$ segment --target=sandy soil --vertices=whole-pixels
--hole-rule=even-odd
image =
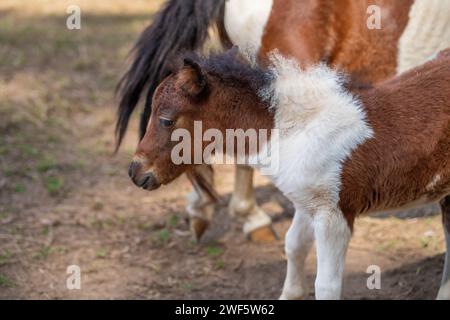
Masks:
[[[229,218],[226,209],[233,180],[233,167],[217,167],[217,184],[223,198],[217,209],[213,224],[199,245],[192,242],[184,212],[185,197],[191,189],[185,177],[151,194],[134,187],[127,177],[127,167],[137,139],[135,120],[119,155],[112,156],[115,103],[113,96],[115,83],[123,70],[126,54],[139,33],[148,22],[159,1],[71,1],[79,4],[82,10],[82,31],[68,31],[65,27],[67,1],[60,1],[56,6],[47,0],[26,3],[6,0],[0,4],[0,168],[0,298],[53,299],[108,298],[142,299],[273,299],[279,296],[285,273],[286,261],[283,251],[283,240],[264,245],[247,242],[241,230],[241,222]],[[443,262],[444,243],[440,218],[435,207],[390,216],[364,217],[358,220],[348,254],[344,294],[345,299],[433,299],[437,293]],[[291,220],[292,208],[283,196],[262,178],[258,177],[257,197],[264,209],[273,216],[275,229],[282,240]],[[367,290],[367,268],[371,265],[380,266],[382,273],[382,289]],[[81,267],[81,290],[66,289],[67,267],[74,264]],[[315,258],[313,253],[307,263],[308,280],[312,288],[314,282]]]

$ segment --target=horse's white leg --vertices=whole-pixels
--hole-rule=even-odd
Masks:
[[[313,222],[317,253],[317,274],[315,284],[315,291],[316,299],[334,299],[340,299],[342,290],[343,278],[345,262],[345,257],[351,235],[351,231],[344,216],[340,210],[334,209],[335,210],[324,211],[320,210],[314,216]]]
[[[215,207],[216,201],[207,191],[202,185],[198,185],[195,180],[190,177],[191,182],[193,183],[194,189],[188,196],[188,204],[186,209],[189,217],[191,231],[196,241],[198,242],[208,227],[212,219]],[[211,166],[205,165],[199,165],[194,168],[195,172],[195,175],[204,181],[212,188],[214,187],[213,178],[213,171]]]
[[[268,242],[273,241],[277,238],[271,226],[272,222],[270,216],[257,206],[254,193],[253,178],[254,170],[250,167],[242,165],[236,165],[235,186],[234,191],[229,206],[229,212],[231,216],[238,216],[245,217],[246,220],[243,227],[245,233],[252,241],[261,242]]]
[[[314,236],[313,231],[312,218],[310,214],[301,209],[296,211],[294,218],[288,231],[285,238],[285,248],[287,259],[287,273],[280,299],[285,300],[303,299],[308,293],[308,289],[306,283],[304,268],[306,258],[312,245]]]
[[[446,250],[445,261],[442,279],[441,286],[437,298],[439,300],[450,300],[450,196],[445,197],[440,203],[441,208],[443,217],[443,225],[445,234],[446,244]]]

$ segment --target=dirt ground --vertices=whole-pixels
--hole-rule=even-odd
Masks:
[[[211,228],[199,245],[192,242],[185,218],[186,195],[191,190],[188,181],[183,178],[153,193],[142,191],[132,185],[127,176],[127,167],[137,140],[135,118],[123,147],[117,155],[112,156],[115,108],[114,87],[125,65],[126,55],[139,33],[150,20],[160,1],[125,0],[33,1],[2,0],[0,4],[0,298],[53,299],[108,298],[139,299],[273,299],[279,296],[285,273],[286,261],[283,251],[283,240],[263,245],[248,242],[241,231],[241,223],[228,217],[226,207],[233,181],[233,167],[216,167],[218,188],[223,196]],[[437,293],[443,263],[444,241],[440,218],[435,207],[391,216],[363,217],[358,220],[348,254],[344,293],[345,299],[433,299]],[[290,223],[292,212],[290,205],[268,182],[258,176],[257,196],[264,209],[273,216],[276,230],[282,239]],[[82,30],[66,29],[66,6],[78,3],[82,11]],[[75,264],[81,267],[81,290],[66,289],[67,267]],[[367,290],[367,268],[371,265],[378,265],[382,270],[380,290]],[[308,281],[312,288],[314,280],[315,258],[312,253],[307,262]]]

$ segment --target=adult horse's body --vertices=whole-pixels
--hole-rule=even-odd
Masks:
[[[261,63],[265,62],[266,54],[276,48],[283,54],[294,57],[302,66],[320,62],[342,69],[360,82],[375,83],[395,74],[399,57],[398,43],[403,33],[407,36],[400,42],[400,52],[409,58],[401,65],[402,70],[422,62],[425,58],[450,41],[450,27],[445,20],[450,8],[447,1],[433,0],[369,0],[341,0],[337,1],[319,0],[169,0],[156,17],[154,23],[145,30],[137,44],[135,60],[121,82],[121,99],[117,129],[118,145],[126,131],[129,118],[136,106],[143,91],[147,90],[145,107],[141,119],[141,138],[144,134],[150,116],[153,93],[159,83],[168,73],[170,65],[181,51],[201,49],[207,39],[208,29],[212,26],[217,28],[222,46],[228,47],[233,44],[249,48]],[[273,235],[270,230],[271,219],[256,204],[253,193],[253,170],[243,166],[238,166],[235,185],[235,191],[230,204],[230,213],[248,216],[243,230],[253,238],[270,239]],[[195,235],[200,237],[211,217],[215,198],[211,167],[204,165],[198,165],[190,177],[196,187],[188,209]],[[378,14],[378,7],[380,11],[379,30],[375,24],[368,27],[368,20]],[[417,47],[417,40],[421,43],[421,50],[416,50],[411,54],[412,43]],[[418,20],[421,22],[420,33],[423,37],[416,40]],[[409,21],[409,11],[414,2],[412,16],[416,21]],[[426,30],[435,30],[434,37],[430,37]],[[426,12],[426,19],[420,15]],[[435,25],[441,26],[436,30]],[[437,43],[436,38],[442,40]]]

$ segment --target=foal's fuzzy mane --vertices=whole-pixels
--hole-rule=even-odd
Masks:
[[[252,90],[264,101],[268,102],[272,107],[276,106],[281,95],[297,94],[302,88],[299,87],[299,78],[311,78],[315,81],[321,78],[321,83],[332,87],[336,87],[336,91],[344,90],[358,95],[358,92],[372,88],[372,84],[360,83],[356,81],[349,75],[321,64],[311,66],[304,69],[300,67],[294,58],[289,57],[285,57],[277,51],[272,52],[269,56],[269,63],[267,68],[263,68],[244,54],[239,53],[237,49],[233,49],[225,53],[213,54],[207,56],[203,56],[197,53],[190,52],[185,54],[182,58],[199,65],[202,71],[207,74],[217,78],[228,86],[240,87],[244,86],[248,87]],[[275,88],[277,83],[284,79],[287,81],[292,90],[281,90],[281,92]],[[177,73],[182,67],[178,66],[172,69],[172,73]]]
[[[201,67],[202,71],[219,79],[229,86],[248,86],[257,93],[270,85],[274,78],[274,75],[272,71],[268,69],[264,69],[255,63],[252,63],[243,56],[239,55],[234,49],[225,53],[219,54],[212,54],[206,57],[195,53],[187,53],[184,58],[196,63]]]

